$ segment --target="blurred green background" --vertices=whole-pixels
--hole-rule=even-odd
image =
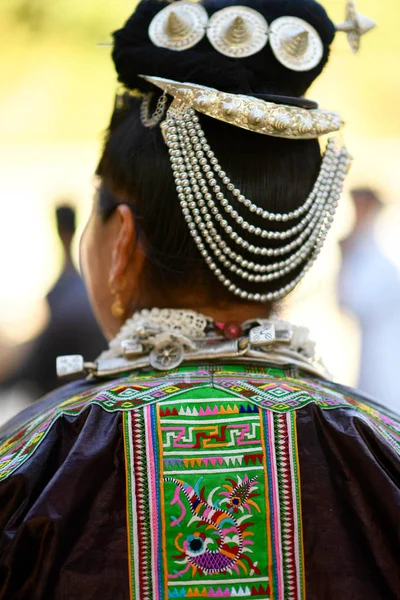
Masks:
[[[111,112],[116,84],[109,47],[97,47],[96,43],[110,41],[110,33],[121,25],[134,9],[134,2],[123,0],[0,0],[0,194],[2,206],[0,228],[0,346],[23,341],[35,334],[46,320],[43,297],[59,271],[61,255],[54,229],[53,206],[63,197],[73,198],[83,224],[90,208],[91,196],[90,182],[98,157],[102,136]],[[347,145],[356,159],[347,185],[372,184],[382,190],[388,206],[381,230],[382,243],[392,258],[400,261],[400,250],[398,241],[400,184],[400,78],[399,69],[400,49],[399,38],[400,0],[358,0],[357,9],[377,21],[380,27],[362,38],[361,52],[354,57],[343,33],[335,40],[329,65],[308,96],[319,101],[322,107],[340,111],[347,124],[344,133]],[[354,382],[357,349],[338,352],[341,326],[345,340],[350,324],[339,319],[335,297],[335,275],[340,260],[336,242],[350,226],[351,212],[345,195],[335,230],[321,259],[304,285],[285,305],[285,310],[315,331],[334,373],[343,380]],[[324,5],[334,22],[343,22],[346,0],[325,0]],[[334,348],[329,340],[337,339]]]

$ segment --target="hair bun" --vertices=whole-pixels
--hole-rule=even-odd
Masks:
[[[269,23],[282,16],[293,16],[303,19],[312,25],[320,35],[324,48],[323,59],[314,69],[304,72],[295,72],[288,69],[278,62],[273,53],[269,43],[258,53],[246,58],[231,58],[218,53],[209,42],[206,36],[194,47],[180,52],[154,46],[148,35],[149,26],[154,16],[169,3],[164,0],[142,0],[134,13],[122,28],[114,33],[114,44],[113,57],[119,81],[130,89],[149,90],[151,86],[137,75],[143,74],[162,77],[178,81],[195,83],[234,93],[255,94],[279,94],[298,97],[303,95],[322,71],[329,58],[330,47],[335,35],[335,27],[322,6],[313,0],[239,0],[238,4],[252,8],[261,13]],[[202,4],[210,17],[216,12],[233,4],[227,0],[204,0]]]

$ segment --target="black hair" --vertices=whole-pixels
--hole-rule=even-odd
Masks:
[[[125,94],[123,104],[116,107],[106,137],[104,151],[98,170],[105,188],[119,200],[129,200],[134,208],[136,225],[147,257],[146,282],[163,297],[170,290],[190,289],[207,291],[213,302],[223,302],[233,298],[208,268],[195,245],[181,211],[172,174],[169,155],[159,127],[152,129],[144,127],[140,118],[140,99]],[[245,0],[240,3],[260,11],[269,22],[280,16],[291,15],[305,19],[317,29],[324,44],[324,58],[317,68],[304,73],[290,71],[278,63],[268,46],[261,52],[245,59],[232,59],[219,55],[205,39],[193,49],[180,53],[152,46],[147,31],[152,18],[167,2],[143,0],[124,28],[115,33],[114,59],[119,78],[129,89],[149,90],[148,84],[137,76],[142,73],[201,84],[231,92],[301,96],[321,71],[329,56],[329,47],[334,35],[334,27],[321,6],[312,0]],[[210,145],[224,170],[246,197],[270,212],[290,212],[302,205],[312,189],[322,162],[318,140],[294,140],[274,138],[240,129],[201,115],[200,122]],[[246,284],[246,290],[256,293],[268,293],[287,283],[301,270],[301,265],[296,272],[271,284]],[[210,14],[232,3],[226,0],[204,0],[203,5]],[[265,221],[253,214],[251,221],[255,226],[265,227]],[[260,244],[260,238],[247,233],[246,237],[251,243]],[[243,285],[243,280],[233,276],[231,280],[237,285]],[[248,261],[255,257],[237,248]],[[279,242],[267,241],[270,247],[279,246]],[[285,228],[285,224],[276,223],[276,230]],[[266,264],[277,260],[264,258]]]

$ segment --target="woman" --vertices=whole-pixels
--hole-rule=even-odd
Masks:
[[[399,422],[367,399],[330,381],[305,331],[271,317],[278,300],[290,292],[315,261],[334,216],[349,158],[346,150],[330,140],[322,157],[317,137],[340,129],[340,117],[301,97],[325,66],[336,29],[321,6],[310,0],[250,0],[240,7],[221,0],[205,0],[203,4],[152,2],[144,1],[115,37],[113,57],[123,90],[119,93],[98,170],[98,191],[82,243],[81,260],[92,303],[111,347],[94,363],[84,363],[81,357],[63,357],[57,362],[60,375],[84,374],[88,376],[50,396],[12,422],[2,432],[1,490],[0,598],[58,599],[238,597],[248,599],[386,599],[399,597]],[[369,23],[357,15],[351,2],[343,27],[355,47]]]

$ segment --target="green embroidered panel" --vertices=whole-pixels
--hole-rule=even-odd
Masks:
[[[302,543],[300,481],[297,452],[295,413],[279,414],[263,410],[252,403],[238,401],[231,397],[203,399],[199,388],[175,398],[146,406],[124,415],[124,425],[127,460],[129,544],[132,598],[194,598],[239,597],[245,599],[304,599],[304,567]]]

